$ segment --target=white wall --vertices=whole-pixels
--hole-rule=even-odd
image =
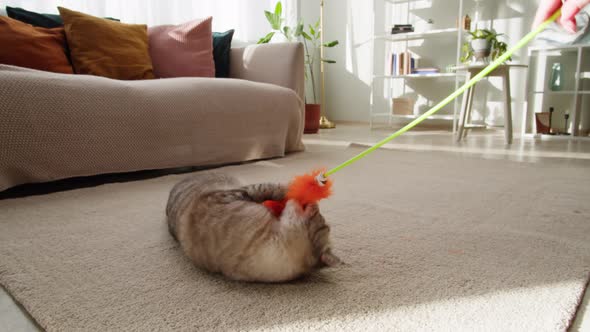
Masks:
[[[370,83],[373,72],[373,58],[371,37],[374,31],[382,30],[392,23],[388,16],[394,15],[383,10],[385,2],[392,2],[388,0],[325,0],[325,31],[326,39],[338,39],[342,45],[326,51],[327,56],[339,62],[326,68],[326,87],[327,113],[331,120],[368,122]],[[485,0],[485,18],[494,18],[484,23],[500,32],[506,34],[508,44],[512,45],[528,32],[539,0]],[[478,113],[475,117],[480,117],[485,110],[487,122],[492,125],[499,125],[503,124],[501,92],[501,80],[492,78],[477,91],[475,108]],[[525,92],[526,70],[514,70],[512,75],[513,117],[516,128],[520,128],[520,122],[525,105]],[[300,0],[300,15],[309,23],[319,15],[319,0]],[[454,22],[454,11],[438,10],[430,13],[435,21]],[[458,3],[459,0],[432,0],[435,6],[444,8],[443,4]],[[525,51],[521,51],[513,59],[518,62],[528,62]],[[465,0],[468,14],[473,17],[473,0]],[[375,70],[379,70],[382,61],[379,54],[375,54]],[[377,47],[376,53],[386,54],[383,48]],[[430,89],[437,90],[437,83],[426,83],[432,85]],[[449,47],[456,48],[456,41]],[[453,90],[448,88],[446,95]]]
[[[364,121],[368,120],[369,86],[372,73],[372,52],[370,40],[372,35],[373,26],[373,0],[324,0],[324,16],[325,40],[337,40],[341,43],[337,47],[325,49],[326,58],[337,60],[336,64],[325,65],[327,115],[332,119],[354,121]],[[319,0],[300,0],[300,14],[306,23],[315,22],[319,16]]]
[[[57,5],[98,16],[109,16],[117,18],[126,23],[136,23],[152,25],[169,24],[176,24],[211,15],[213,19],[213,31],[224,31],[235,28],[234,44],[254,43],[270,31],[270,27],[264,16],[264,10],[273,10],[275,4],[278,0],[170,0],[166,1],[158,0],[19,0],[4,0],[0,2],[1,7],[7,6],[20,7],[31,11],[58,14]],[[289,23],[293,24],[297,18],[297,0],[282,0],[283,10]]]

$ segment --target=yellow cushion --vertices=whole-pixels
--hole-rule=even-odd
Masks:
[[[149,53],[147,29],[146,25],[127,24],[96,17],[64,8],[58,7],[61,16],[64,22],[64,28],[70,50],[71,60],[76,73],[94,75],[117,79],[127,80],[150,79],[155,78]]]

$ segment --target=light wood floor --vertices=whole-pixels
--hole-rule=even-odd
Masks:
[[[442,151],[461,154],[472,154],[484,158],[504,158],[521,162],[536,163],[551,158],[567,167],[568,161],[574,159],[583,159],[590,160],[590,139],[586,138],[579,139],[557,138],[553,137],[548,139],[522,138],[515,136],[512,145],[505,144],[503,129],[482,129],[474,130],[460,143],[455,142],[452,132],[448,130],[436,129],[415,128],[386,144],[383,148],[398,150],[423,151]],[[337,128],[321,130],[318,134],[310,134],[304,135],[304,143],[315,148],[328,149],[332,146],[345,146],[351,144],[373,145],[396,131],[400,127],[369,129],[368,124],[337,123]],[[588,287],[570,331],[590,331],[590,291]],[[590,167],[588,174],[590,177]]]
[[[511,145],[505,144],[503,129],[480,129],[474,130],[460,143],[455,142],[453,134],[450,130],[414,128],[410,131],[396,138],[383,147],[393,149],[424,151],[441,151],[474,154],[489,158],[506,158],[521,161],[541,161],[541,158],[559,158],[590,159],[590,138],[573,139],[552,137],[540,139],[515,137]],[[350,143],[354,143],[371,145],[383,139],[396,131],[400,127],[369,129],[368,124],[339,123],[335,129],[320,130],[319,134],[312,134],[304,135],[304,143],[315,145],[344,145]]]

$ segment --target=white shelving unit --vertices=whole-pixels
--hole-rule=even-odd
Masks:
[[[536,132],[535,119],[535,111],[543,111],[553,106],[570,110],[570,115],[568,131],[571,135],[567,136],[547,136],[547,138],[574,138],[579,137],[581,124],[582,111],[589,112],[582,108],[582,99],[586,95],[590,95],[590,90],[584,90],[584,80],[590,79],[590,63],[584,60],[584,53],[590,52],[590,44],[579,44],[575,45],[542,47],[528,47],[528,54],[532,65],[529,71],[527,87],[527,109],[523,116],[521,135],[537,137],[542,136]],[[549,64],[563,61],[564,67],[576,68],[563,73],[565,90],[553,91],[548,88],[550,73]],[[569,106],[564,106],[562,101],[549,98],[563,98]],[[571,98],[568,104],[567,98]]]
[[[447,34],[453,35],[457,33],[459,29],[455,28],[450,28],[446,29],[439,29],[421,32],[413,32],[397,34],[396,35],[388,34],[378,35],[373,38],[377,39],[382,39],[392,41],[398,41],[415,40],[420,39]]]
[[[455,73],[433,73],[431,74],[419,74],[397,75],[375,75],[372,77],[377,78],[382,78],[399,79],[414,78],[418,79],[423,78],[436,78],[451,77],[462,76]]]
[[[401,94],[405,94],[407,85],[406,81],[413,80],[429,80],[454,79],[454,88],[457,89],[464,80],[464,74],[453,72],[452,73],[444,72],[445,68],[440,68],[441,73],[423,74],[390,75],[383,73],[375,73],[375,65],[373,65],[373,74],[370,86],[370,128],[373,128],[374,119],[379,118],[387,118],[390,127],[394,119],[415,119],[421,115],[415,109],[413,115],[408,115],[394,114],[392,98],[397,95],[400,95],[400,91],[394,88],[394,81],[403,80],[403,88],[401,89]],[[461,47],[464,39],[465,33],[463,29],[459,27],[451,27],[424,31],[419,31],[399,34],[379,33],[375,34],[373,38],[373,55],[374,61],[378,61],[380,57],[375,54],[376,43],[405,43],[404,48],[405,52],[410,50],[409,42],[419,40],[426,42],[430,39],[434,38],[438,39],[447,38],[453,46],[455,61],[451,64],[460,65],[459,59],[461,55]],[[378,110],[374,99],[377,98],[376,89],[377,83],[382,84],[384,91],[387,79],[390,81],[389,96],[380,95],[379,97],[388,99],[388,110]],[[455,132],[456,128],[459,107],[459,103],[456,99],[453,105],[453,114],[436,114],[428,118],[430,119],[453,121],[453,132]],[[406,22],[394,22],[398,24],[410,23],[410,14],[412,11],[411,4],[416,0],[396,0],[394,1],[386,1],[385,4],[397,6],[406,6]],[[459,23],[463,15],[463,0],[448,0],[450,6],[457,6],[457,17]],[[383,56],[391,56],[388,50]],[[384,46],[384,49],[393,49],[393,47]],[[428,57],[434,58],[438,55],[429,55]],[[454,90],[449,89],[449,94]]]

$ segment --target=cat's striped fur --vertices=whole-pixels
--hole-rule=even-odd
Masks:
[[[177,240],[187,256],[198,266],[213,272],[219,272],[232,279],[238,280],[272,282],[287,281],[308,273],[316,267],[339,264],[340,260],[332,254],[329,239],[330,230],[316,204],[301,207],[296,203],[289,200],[280,218],[276,218],[268,209],[261,204],[264,200],[282,200],[286,193],[286,186],[268,183],[244,186],[235,178],[219,173],[201,173],[177,183],[170,192],[166,212],[170,232]]]

